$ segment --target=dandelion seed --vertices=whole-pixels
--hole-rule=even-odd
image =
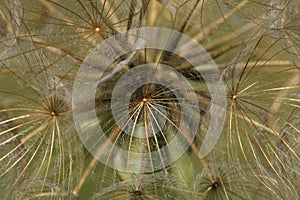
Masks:
[[[269,46],[260,47],[261,43],[270,40],[264,33],[249,50],[244,50],[250,54],[245,54],[241,53],[233,63],[234,66],[229,66],[224,72],[226,79],[227,88],[229,100],[228,115],[228,120],[226,130],[226,137],[227,143],[223,145],[227,152],[228,160],[233,163],[244,162],[251,168],[256,165],[271,169],[268,173],[275,174],[276,178],[280,182],[286,187],[287,193],[293,194],[293,187],[281,172],[274,167],[274,162],[279,162],[284,164],[279,157],[280,153],[276,151],[276,142],[280,137],[280,132],[283,124],[288,121],[289,112],[299,106],[297,94],[299,89],[299,73],[296,68],[291,62],[288,66],[283,66],[277,67],[268,63],[275,58],[274,51],[278,54],[283,53],[282,49],[276,45],[276,41],[271,42]],[[272,186],[267,186],[273,191],[275,196],[282,198],[282,194],[276,193],[277,189]],[[256,176],[260,182],[264,183],[263,175]],[[299,130],[298,124],[293,123],[293,127],[295,131]],[[276,75],[271,71],[279,69],[280,74]],[[258,62],[263,61],[261,66]],[[292,70],[297,73],[291,73]],[[243,60],[240,64],[240,59]]]
[[[263,176],[260,177],[258,171],[252,170],[255,166],[251,169],[247,164],[237,163],[239,164],[229,164],[225,162],[218,162],[217,166],[213,166],[215,163],[208,164],[208,168],[209,168],[214,180],[210,180],[209,176],[206,169],[203,169],[203,172],[198,175],[195,180],[195,195],[194,199],[250,199],[257,195],[257,197],[265,199],[280,199],[275,188],[274,190],[267,186],[259,183],[258,177],[263,178]],[[269,178],[271,179],[267,179],[274,184],[276,183],[276,180]],[[270,189],[268,194],[265,192]],[[259,167],[256,166],[258,170]]]
[[[1,168],[0,173],[0,178],[1,182],[6,180],[6,176],[22,167],[18,174],[13,184],[9,185],[9,190],[4,193],[9,199],[13,194],[25,177],[31,176],[34,179],[40,179],[45,181],[40,181],[40,193],[32,194],[33,197],[46,196],[56,196],[61,194],[48,192],[42,193],[43,189],[46,188],[46,179],[51,178],[55,182],[63,187],[69,187],[68,178],[72,173],[72,162],[70,156],[72,153],[68,140],[75,142],[72,133],[72,125],[69,115],[70,108],[67,101],[67,97],[62,95],[63,92],[57,87],[57,83],[53,80],[53,74],[48,70],[35,74],[34,70],[30,71],[34,74],[27,74],[27,76],[21,73],[15,73],[7,64],[2,63],[9,73],[1,74],[0,79],[2,81],[6,80],[9,84],[6,86],[1,87],[0,91],[5,107],[0,110],[0,114],[7,113],[7,118],[1,119],[0,124],[5,124],[10,123],[11,125],[7,126],[0,130],[0,146],[3,145],[9,149],[0,154],[0,159],[1,167],[9,158],[11,162],[7,163],[6,168]],[[30,58],[27,56],[27,62],[22,66],[35,67],[43,67],[43,62],[32,60],[29,62]],[[30,188],[34,182],[28,181],[24,190],[21,198],[26,197],[29,193]],[[48,78],[39,80],[39,76]],[[11,88],[11,84],[15,87]],[[12,157],[16,154],[16,158]],[[68,169],[70,170],[67,174]]]
[[[190,194],[185,194],[185,188],[177,182],[175,180],[172,176],[165,174],[160,173],[158,174],[138,174],[137,180],[132,178],[125,182],[121,182],[112,186],[105,188],[98,194],[94,195],[92,199],[102,198],[107,199],[111,198],[116,199],[190,199]]]
[[[137,26],[138,21],[137,17],[141,11],[139,10],[140,4],[136,3],[136,8],[132,14],[126,12],[128,7],[130,7],[130,2],[126,1],[105,1],[99,2],[94,0],[90,1],[74,0],[70,0],[62,2],[49,0],[50,1],[42,1],[34,5],[30,1],[26,1],[22,4],[27,15],[22,19],[23,31],[23,35],[20,39],[25,40],[29,40],[37,44],[36,50],[40,49],[51,48],[63,53],[62,57],[66,57],[68,56],[77,61],[83,61],[89,50],[93,48],[99,43],[108,37],[130,28]],[[125,26],[127,21],[131,22],[129,27]],[[53,62],[61,60],[58,57],[58,60],[54,60]],[[31,19],[33,15],[35,18]]]

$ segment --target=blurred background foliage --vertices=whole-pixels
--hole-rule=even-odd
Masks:
[[[205,200],[240,199],[284,199],[295,200],[300,198],[300,71],[300,0],[95,0],[0,0],[0,199],[201,199]],[[90,51],[110,36],[144,26],[168,28],[190,36],[205,48],[218,67],[226,88],[227,102],[226,112],[227,116],[221,136],[212,152],[204,158],[199,157],[198,152],[211,120],[209,116],[210,96],[202,77],[185,60],[170,55],[157,60],[164,52],[153,50],[137,53],[128,65],[128,69],[150,61],[160,62],[171,66],[184,76],[193,86],[198,96],[202,119],[195,139],[189,149],[174,163],[158,171],[130,173],[121,172],[110,168],[93,158],[81,143],[75,128],[72,113],[72,88],[78,70]],[[111,120],[110,101],[112,89],[124,71],[122,71],[103,84],[99,85],[96,102],[99,122],[109,130],[113,130],[117,125]],[[148,139],[148,143],[139,144],[128,142],[129,138],[121,134],[118,144],[127,150],[139,148],[165,144],[169,142],[161,138],[172,134],[172,128],[164,130],[158,142]],[[175,95],[169,95],[170,102],[165,103],[168,113],[165,118],[176,119],[178,108]],[[166,95],[171,91],[160,90]]]

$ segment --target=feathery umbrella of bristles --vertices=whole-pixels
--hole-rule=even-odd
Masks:
[[[181,110],[177,97],[173,94],[175,90],[182,90],[185,86],[181,88],[175,88],[171,89],[158,84],[147,84],[140,87],[133,93],[130,99],[129,106],[124,101],[124,105],[115,105],[117,106],[116,110],[123,110],[128,106],[129,110],[128,116],[123,116],[123,121],[129,117],[135,121],[134,127],[120,127],[112,118],[111,104],[112,92],[118,81],[121,76],[132,68],[126,68],[118,73],[108,80],[99,85],[97,92],[96,101],[97,113],[100,124],[104,126],[104,130],[108,134],[113,132],[118,133],[116,137],[116,143],[124,147],[122,148],[129,149],[128,139],[133,137],[123,133],[141,131],[140,126],[148,127],[148,133],[152,132],[159,133],[157,136],[157,142],[153,136],[150,137],[155,140],[147,142],[145,145],[155,145],[149,149],[154,150],[162,146],[166,145],[173,136],[170,136],[178,131],[176,131],[179,127],[179,121],[193,114],[191,110]],[[129,66],[134,67],[144,63],[145,58],[150,62],[153,60],[161,59],[161,63],[166,64],[175,68],[179,65],[179,71],[189,82],[197,95],[201,111],[206,112],[210,103],[209,96],[202,96],[202,92],[207,90],[207,89],[200,74],[195,71],[186,61],[177,58],[169,53],[167,57],[172,57],[172,59],[162,59],[161,54],[165,54],[167,52],[150,50],[145,52],[137,52],[143,55],[138,54],[132,58]],[[185,69],[180,70],[180,66],[185,66]],[[140,133],[146,137],[146,133]],[[137,139],[138,141],[143,143],[142,140]]]
[[[224,155],[227,156],[230,163],[247,163],[250,169],[256,165],[261,166],[265,168],[276,177],[277,181],[284,185],[288,193],[294,193],[294,187],[286,177],[285,173],[289,170],[286,162],[282,159],[280,151],[278,151],[278,141],[283,140],[282,144],[289,153],[292,160],[299,162],[299,153],[296,148],[289,143],[285,141],[281,134],[284,126],[288,126],[296,133],[300,133],[299,124],[294,121],[290,121],[289,117],[293,110],[299,107],[300,76],[299,69],[290,61],[287,58],[284,51],[280,47],[279,41],[274,39],[270,38],[268,32],[261,35],[255,42],[251,43],[224,69],[223,74],[227,88],[228,104],[227,122],[222,137],[219,141],[218,147],[223,146]],[[263,170],[257,177],[261,182],[264,182]],[[282,169],[275,168],[275,163],[280,163]]]
[[[135,55],[131,59],[129,66],[112,76],[107,80],[99,85],[97,89],[95,102],[98,121],[107,137],[112,141],[114,145],[128,151],[128,161],[121,157],[108,157],[107,159],[112,160],[118,167],[123,166],[125,170],[132,162],[130,159],[130,152],[143,153],[149,154],[149,161],[142,160],[135,165],[141,165],[139,173],[144,173],[143,168],[144,165],[152,166],[154,162],[151,157],[152,151],[158,151],[164,146],[168,146],[171,139],[177,134],[183,134],[179,131],[179,122],[183,120],[186,124],[190,123],[184,120],[194,114],[192,110],[184,110],[180,109],[180,105],[176,96],[172,94],[173,90],[182,90],[182,88],[177,88],[171,89],[158,84],[147,84],[140,87],[132,94],[129,104],[118,104],[116,109],[123,109],[128,107],[131,112],[121,117],[133,119],[134,123],[132,127],[119,126],[120,122],[113,119],[111,107],[111,100],[113,90],[121,76],[132,68],[144,63],[146,56],[148,61],[155,60],[159,60],[163,63],[178,69],[179,71],[193,87],[199,101],[200,110],[204,113],[199,113],[202,115],[206,112],[210,102],[209,96],[202,96],[202,91],[208,91],[200,75],[183,59],[181,59],[171,53],[158,50],[149,50],[145,51],[137,51]],[[105,187],[107,175],[112,172],[109,167],[104,167],[100,180],[100,191]],[[163,154],[158,158],[164,167],[161,171],[165,173],[169,171],[164,163],[168,155]],[[118,172],[119,179],[126,181],[131,173]],[[95,170],[90,169],[96,167],[97,164],[94,159],[90,164],[85,174]],[[200,149],[193,144],[193,154],[197,155]],[[197,156],[194,159],[197,166],[201,165],[201,162]],[[78,184],[74,191],[76,194],[83,186]],[[81,181],[87,184],[88,179],[84,174]],[[181,171],[180,167],[182,164],[174,167],[176,171]],[[144,137],[138,138],[133,136],[134,133]],[[146,135],[155,132],[151,137]],[[152,171],[152,176],[155,176],[156,172]],[[104,149],[109,152],[114,149]],[[83,106],[77,109],[84,109],[84,104]],[[87,125],[87,127],[94,122],[90,122]],[[181,70],[180,66],[186,66]],[[192,180],[186,179],[187,183]],[[188,168],[186,169],[194,170],[194,168]],[[188,178],[194,178],[189,175]],[[176,63],[171,62],[176,60]]]
[[[208,199],[206,200],[214,199],[218,200],[219,199],[253,199],[257,198],[268,199],[297,199],[297,191],[293,188],[292,192],[288,192],[282,183],[270,172],[265,168],[261,166],[257,165],[253,165],[250,169],[246,163],[242,163],[228,164],[228,162],[222,162],[214,163],[214,159],[212,163],[207,164],[211,174],[207,174],[207,170],[203,170],[203,172],[198,174],[195,179],[194,186],[194,199]],[[215,180],[211,183],[211,177]],[[263,171],[266,173],[263,174],[259,171]],[[258,180],[262,179],[263,181]]]
[[[166,0],[162,1],[171,13],[172,21],[170,28],[187,34],[204,45],[205,48],[217,62],[227,62],[231,59],[240,51],[240,47],[255,38],[255,37],[259,32],[263,31],[269,27],[269,20],[268,11],[272,8],[269,4],[269,0],[257,1],[240,0],[236,1],[212,0],[213,1],[190,0],[182,0],[178,1]]]
[[[122,0],[114,1],[107,0],[103,1],[82,1],[68,0],[64,1],[50,0],[33,1],[27,0],[23,0],[17,8],[25,10],[21,22],[21,29],[19,35],[18,40],[35,42],[36,46],[32,49],[26,49],[25,52],[32,51],[36,49],[45,49],[59,53],[63,57],[69,57],[75,61],[79,62],[83,61],[89,50],[93,49],[96,45],[108,37],[123,31],[138,27],[142,25],[142,17],[147,6],[147,2],[133,1],[126,1]],[[51,62],[58,62],[59,58]]]
[[[108,199],[129,199],[127,200],[141,199],[191,199],[192,192],[187,190],[184,185],[179,182],[170,174],[158,173],[154,174],[134,174],[126,181],[124,181],[103,189],[100,193],[95,194],[91,199],[101,199],[99,198]]]
[[[0,89],[1,99],[1,104],[0,114],[1,118],[0,147],[1,151],[0,160],[1,166],[0,175],[1,183],[11,179],[12,173],[15,178],[9,186],[5,186],[9,190],[3,191],[3,185],[1,185],[2,194],[10,196],[20,187],[27,178],[33,181],[27,181],[26,188],[17,195],[26,197],[32,184],[34,184],[36,179],[40,180],[40,193],[47,184],[47,179],[51,179],[56,184],[68,191],[71,191],[72,181],[76,179],[77,161],[81,159],[81,146],[76,135],[72,122],[70,102],[70,97],[67,88],[63,86],[59,78],[49,71],[43,71],[39,73],[29,69],[43,66],[42,58],[27,57],[27,61],[21,66],[26,68],[32,73],[22,74],[15,73],[6,64],[2,63],[7,72],[1,75],[1,85]]]
[[[196,176],[194,184],[194,199],[208,199],[206,200],[214,199],[218,200],[219,199],[250,199],[257,186],[257,181],[251,181],[251,176],[249,172],[245,173],[246,170],[241,171],[239,168],[241,168],[241,165],[229,165],[224,162],[222,163],[210,163],[208,166],[211,174],[207,174],[207,170],[204,170]],[[210,180],[213,178],[213,181]]]

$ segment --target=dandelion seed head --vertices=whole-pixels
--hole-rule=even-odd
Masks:
[[[299,158],[298,153],[299,112],[290,115],[293,110],[299,108],[299,76],[297,67],[299,56],[299,30],[297,26],[299,0],[244,1],[188,1],[184,0],[164,1],[100,1],[90,0],[44,1],[0,0],[0,46],[1,98],[5,97],[0,113],[0,183],[0,191],[12,191],[12,199],[36,198],[101,199],[254,199],[298,199]],[[104,81],[98,84],[95,92],[83,95],[80,86],[77,95],[72,96],[74,78],[80,65],[86,63],[89,67],[75,83],[89,83],[93,78],[92,69],[99,69],[102,61],[116,59],[103,72]],[[199,148],[212,123],[222,115],[215,108],[220,107],[226,112],[225,125],[218,123],[214,127],[222,127],[221,138],[207,157],[199,157]],[[198,43],[203,44],[203,52],[198,57],[196,51],[190,52],[187,44],[182,37],[168,38],[167,34],[158,34],[153,40],[146,34],[142,34],[144,26],[169,28],[192,37]],[[138,37],[126,36],[115,45],[103,45],[103,57],[92,56],[90,62],[84,62],[93,48],[112,36],[117,36],[139,27]],[[221,96],[219,92],[211,93],[209,83],[214,88],[218,80],[211,71],[212,63],[216,63],[218,70],[224,74],[226,104],[220,104],[213,99]],[[88,141],[100,141],[92,148],[98,158],[103,158],[101,164],[84,150],[83,141],[75,134],[78,127]],[[104,136],[88,137],[100,126]],[[13,83],[17,80],[17,84],[6,84],[8,74],[14,75]],[[206,50],[215,62],[209,63],[204,55]],[[204,63],[200,62],[194,66],[192,61],[204,57]],[[76,122],[74,112],[82,122],[77,127]],[[174,54],[169,48],[181,47]],[[187,150],[180,148],[183,144],[190,144]],[[81,82],[83,77],[92,77],[86,82]],[[85,117],[92,113],[97,118]],[[127,84],[117,84],[121,79]],[[177,159],[178,151],[184,153]],[[73,101],[78,96],[82,101]],[[107,147],[108,142],[115,145]],[[114,57],[120,51],[122,55]],[[132,76],[133,72],[141,76]],[[190,98],[195,92],[195,98]]]

